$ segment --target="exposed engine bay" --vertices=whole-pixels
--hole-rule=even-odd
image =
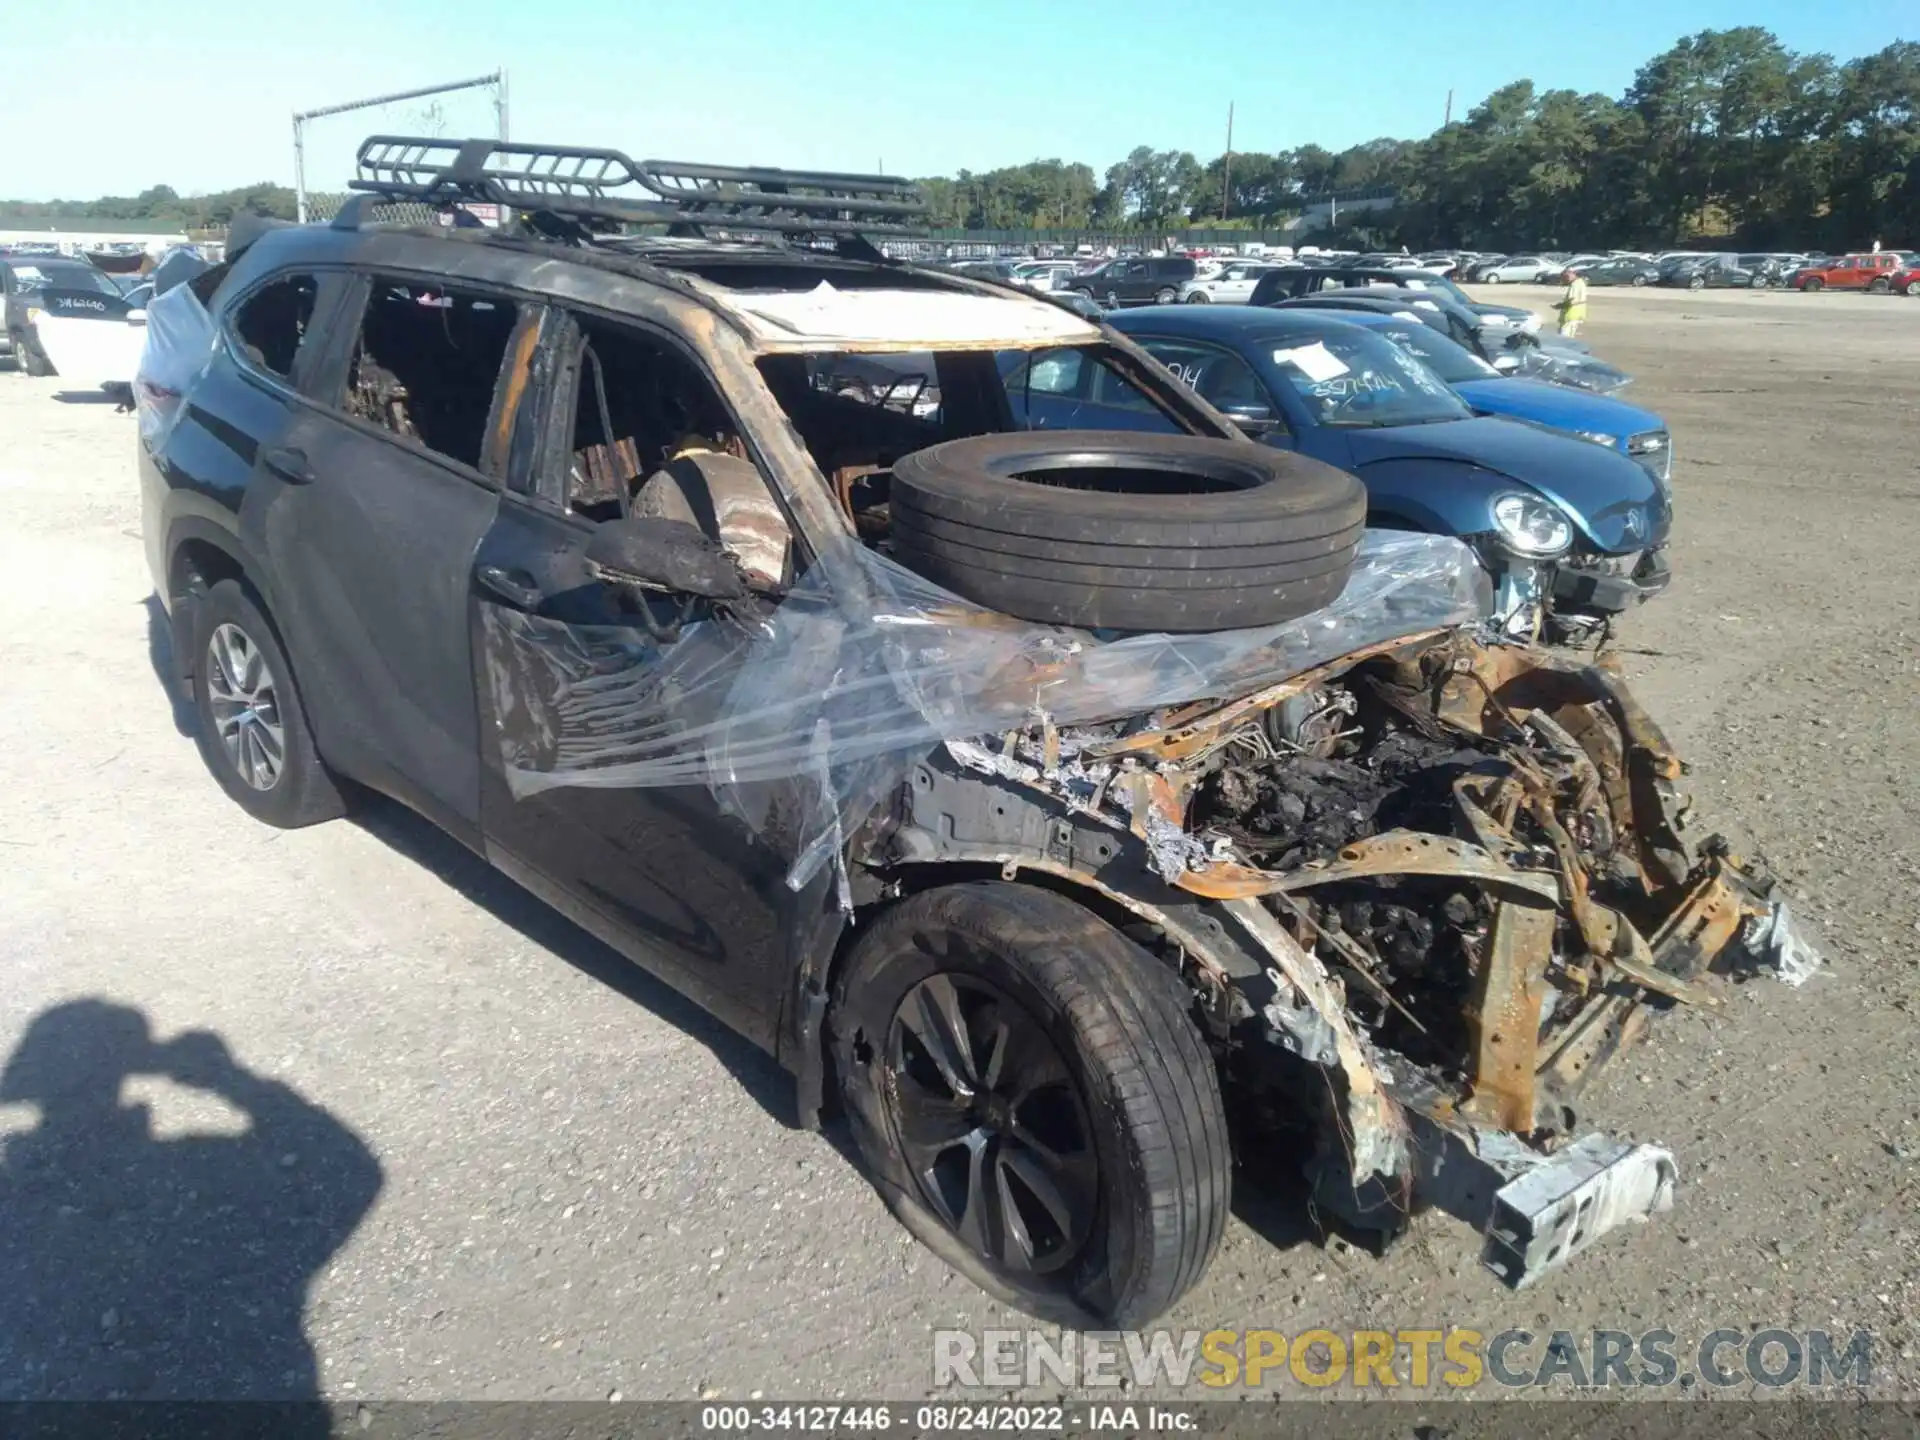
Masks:
[[[1486,1262],[1516,1286],[1561,1263],[1614,1225],[1668,1207],[1676,1173],[1666,1150],[1574,1134],[1579,1096],[1595,1072],[1637,1037],[1651,1013],[1679,1004],[1718,1006],[1712,978],[1768,970],[1797,985],[1819,965],[1761,868],[1733,857],[1718,836],[1687,843],[1680,760],[1611,670],[1454,630],[1373,648],[1230,703],[1203,702],[1115,724],[1056,728],[1044,720],[993,745],[947,741],[950,759],[1011,789],[1042,792],[1058,812],[1130,833],[1146,870],[1172,897],[1125,878],[1121,856],[1092,868],[1111,895],[1153,922],[1144,932],[1183,968],[1230,1075],[1318,1133],[1308,1166],[1318,1200],[1354,1224],[1393,1234],[1422,1203],[1449,1208],[1488,1234]],[[966,814],[937,813],[948,790],[922,770],[892,855],[953,858],[972,843]],[[1004,844],[982,858],[1064,874],[1102,856],[1059,825],[1041,857]]]

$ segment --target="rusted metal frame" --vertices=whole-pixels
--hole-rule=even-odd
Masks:
[[[1344,1088],[1338,1113],[1339,1132],[1351,1173],[1357,1183],[1372,1174],[1398,1179],[1405,1177],[1410,1162],[1407,1121],[1387,1091],[1348,1015],[1342,988],[1321,962],[1301,946],[1257,899],[1237,899],[1221,902],[1221,907],[1272,956],[1276,973],[1326,1023]]]
[[[1475,976],[1473,1006],[1468,1021],[1474,1047],[1468,1074],[1471,1093],[1459,1108],[1463,1116],[1526,1135],[1536,1129],[1535,1075],[1541,1010],[1546,992],[1546,973],[1551,957],[1558,910],[1507,900],[1496,906],[1485,950]]]

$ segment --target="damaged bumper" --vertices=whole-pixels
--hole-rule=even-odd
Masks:
[[[1671,582],[1671,572],[1664,549],[1649,550],[1623,564],[1609,557],[1588,566],[1561,564],[1554,573],[1552,594],[1556,607],[1572,613],[1610,617],[1627,612],[1664,591]]]

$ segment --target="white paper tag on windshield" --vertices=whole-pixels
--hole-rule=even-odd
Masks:
[[[37,281],[44,278],[43,273],[38,267],[27,265],[15,265],[13,268],[16,279]]]
[[[1348,366],[1328,351],[1322,341],[1287,349],[1278,349],[1273,352],[1273,363],[1282,365],[1291,364],[1316,383],[1332,380],[1348,373]]]

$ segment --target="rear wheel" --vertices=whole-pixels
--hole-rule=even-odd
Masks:
[[[1037,1315],[1073,1325],[1142,1326],[1167,1309],[1203,1275],[1221,1239],[1230,1198],[1230,1153],[1215,1067],[1190,1016],[1190,998],[1173,972],[1064,896],[1013,884],[976,882],[922,892],[884,914],[854,949],[835,991],[831,1029],[834,1065],[856,1136],[878,1187],[902,1222],[941,1257],[992,1294]]]
[[[1704,289],[1707,283],[1704,277],[1696,275],[1689,278],[1687,282],[1687,288],[1691,291],[1696,291]]]
[[[345,809],[340,790],[315,748],[291,669],[271,624],[245,588],[233,579],[214,584],[195,606],[194,698],[199,720],[197,740],[203,759],[229,797],[256,819],[281,828],[296,828],[339,816]]]
[[[1910,297],[1916,296],[1920,296],[1920,277],[1907,281],[1904,287],[1904,294]]]
[[[1635,274],[1631,280],[1631,285],[1636,288],[1642,288],[1646,286],[1647,282],[1647,277],[1643,274]]]
[[[1499,273],[1490,273],[1483,277],[1484,283],[1491,284],[1498,284],[1502,283]]]
[[[1154,294],[1154,303],[1161,305],[1172,304],[1176,297],[1176,290],[1171,287],[1163,287]]]
[[[1886,294],[1890,292],[1891,286],[1889,279],[1885,277],[1877,277],[1871,281],[1867,287],[1870,293]]]

